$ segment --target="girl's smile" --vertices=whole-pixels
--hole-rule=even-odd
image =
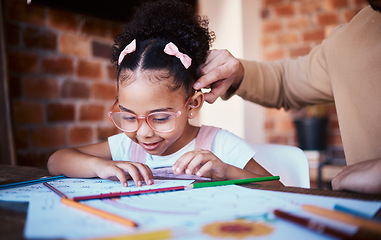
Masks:
[[[181,115],[175,118],[175,126],[173,130],[168,132],[158,132],[153,130],[148,124],[145,119],[140,120],[139,128],[133,132],[126,132],[126,135],[144,148],[146,152],[152,155],[169,155],[179,150],[193,139],[197,134],[198,128],[191,126],[188,121],[188,117],[191,107],[188,105],[184,106],[187,97],[183,89],[171,90],[171,84],[174,78],[162,77],[163,76],[168,76],[164,70],[148,70],[144,71],[138,71],[138,73],[127,73],[121,74],[118,96],[121,111],[126,111],[139,116],[145,116],[152,113],[163,112],[177,112],[181,109]]]

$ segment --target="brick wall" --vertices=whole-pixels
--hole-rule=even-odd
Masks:
[[[10,93],[17,165],[46,166],[47,159],[52,152],[63,147],[75,146],[98,142],[117,132],[108,119],[107,114],[109,108],[112,104],[116,94],[116,71],[110,62],[111,48],[114,36],[118,34],[122,25],[118,23],[34,4],[27,5],[25,0],[5,0],[3,4],[6,45]]]
[[[262,7],[261,11],[262,23],[262,37],[261,42],[264,60],[276,60],[286,58],[295,58],[307,54],[313,47],[322,42],[332,28],[338,25],[349,22],[354,15],[360,10],[367,5],[367,0],[262,0]],[[293,145],[297,145],[296,137],[292,114],[283,110],[268,109],[266,112],[266,120],[265,125],[267,142]],[[328,145],[340,146],[342,145],[336,112],[333,104],[323,105],[329,118],[329,122]]]

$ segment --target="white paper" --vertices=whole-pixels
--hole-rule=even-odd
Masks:
[[[128,180],[128,187],[123,187],[119,181],[115,181],[104,179],[90,179],[68,178],[48,182],[48,183],[69,197],[93,195],[104,193],[117,192],[125,192],[160,188],[178,186],[184,186],[193,182],[195,180],[154,180],[154,185],[144,185],[140,187],[135,186],[132,180]],[[31,185],[7,189],[0,190],[0,200],[7,201],[29,201],[33,197],[40,197],[51,193],[51,191],[41,183]]]
[[[206,225],[214,222],[241,219],[249,221],[263,223],[272,229],[271,233],[261,237],[255,237],[255,239],[332,239],[328,236],[316,233],[291,223],[275,218],[271,212],[275,209],[280,209],[301,215],[312,217],[313,216],[301,210],[301,204],[311,204],[332,209],[335,204],[341,204],[374,215],[381,206],[381,201],[365,201],[319,196],[268,191],[249,189],[233,185],[231,186],[213,187],[181,191],[167,192],[124,197],[117,200],[108,199],[84,201],[83,203],[132,219],[138,223],[139,227],[135,229],[118,224],[61,204],[58,197],[52,193],[39,198],[31,198],[24,235],[28,238],[90,238],[104,236],[111,236],[127,234],[133,234],[140,231],[153,231],[159,229],[171,229],[175,232],[182,228],[182,235],[179,235],[179,239],[213,239],[207,234],[202,233],[201,229]],[[321,218],[325,222],[329,222],[333,226],[339,227],[343,230],[352,233],[357,229],[348,225]],[[313,218],[319,219],[318,215]],[[248,237],[244,239],[252,239]]]

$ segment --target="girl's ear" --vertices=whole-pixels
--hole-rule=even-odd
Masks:
[[[191,98],[189,102],[188,118],[193,119],[199,112],[203,105],[204,101],[204,96],[203,92],[199,91],[197,91]]]

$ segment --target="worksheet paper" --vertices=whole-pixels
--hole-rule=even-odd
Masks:
[[[177,186],[184,186],[192,183],[195,180],[154,180],[154,185],[145,185],[143,182],[143,186],[137,187],[132,180],[128,180],[128,187],[123,187],[119,181],[95,178],[93,179],[67,178],[48,182],[49,184],[58,189],[69,197],[83,196],[114,192],[127,192],[132,191],[153,189]],[[7,201],[21,201],[28,202],[33,197],[40,197],[51,194],[51,191],[41,183],[36,184],[19,187],[0,190],[0,200]]]
[[[284,239],[288,237],[295,239],[331,239],[329,236],[315,233],[304,228],[276,218],[272,213],[274,209],[280,209],[316,219],[322,219],[323,221],[350,233],[357,231],[354,227],[306,213],[301,210],[301,204],[311,204],[332,209],[336,203],[352,208],[373,216],[381,206],[381,201],[366,201],[318,196],[249,189],[237,185],[205,188],[189,190],[158,193],[124,197],[117,199],[91,200],[83,203],[129,218],[138,223],[139,227],[135,228],[128,227],[118,224],[61,204],[59,197],[52,193],[37,197],[31,197],[24,234],[26,238],[63,238],[72,239],[133,234],[143,231],[154,231],[160,229],[169,229],[178,235],[178,239],[215,239],[211,229],[222,222],[237,221],[249,222],[259,225],[258,229],[267,229],[262,235],[249,236],[244,239]],[[92,188],[96,188],[96,184],[83,184]],[[61,190],[58,185],[56,187]]]

